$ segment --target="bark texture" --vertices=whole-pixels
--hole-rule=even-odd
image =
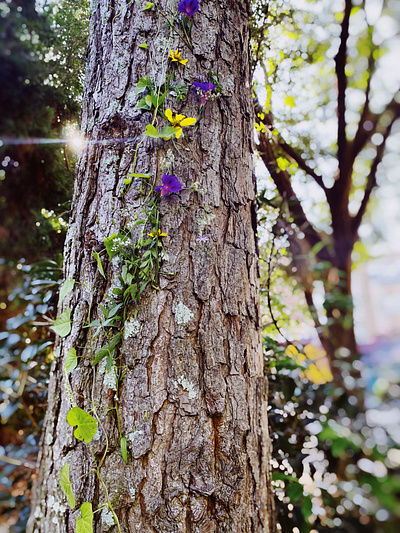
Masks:
[[[128,441],[128,464],[121,457],[115,410],[103,415],[99,438],[92,442],[94,455],[101,458],[108,438],[109,451],[101,472],[124,532],[227,532],[273,532],[269,473],[269,442],[266,401],[267,393],[259,328],[258,269],[255,235],[251,145],[253,118],[250,83],[248,18],[251,3],[247,0],[202,1],[192,29],[193,53],[179,44],[189,62],[180,72],[189,85],[199,74],[217,73],[224,89],[222,98],[208,103],[198,128],[185,128],[185,139],[174,144],[147,138],[139,149],[136,171],[161,174],[162,162],[170,148],[174,156],[174,173],[188,188],[195,181],[206,191],[202,195],[187,189],[160,202],[166,254],[158,290],[146,290],[136,310],[132,306],[128,319],[134,324],[119,349],[120,364],[127,370],[118,392],[122,431]],[[92,320],[101,315],[97,305],[106,303],[119,271],[118,264],[104,262],[107,281],[100,274],[91,254],[104,248],[103,239],[120,228],[124,220],[121,209],[140,209],[139,181],[135,182],[123,201],[119,199],[124,177],[131,172],[135,146],[152,116],[137,109],[136,83],[146,74],[162,76],[161,53],[153,57],[159,46],[177,49],[179,39],[170,36],[156,12],[143,11],[136,2],[93,0],[85,95],[83,105],[83,133],[90,142],[78,164],[72,215],[65,248],[65,276],[81,283],[64,299],[61,309],[72,308],[72,332],[57,345],[49,386],[49,403],[31,518],[28,533],[73,533],[80,504],[92,501],[94,510],[105,501],[103,489],[91,470],[92,462],[88,445],[76,440],[65,418],[70,407],[61,365],[69,349],[75,346],[80,362],[69,378],[79,406],[89,411],[93,404],[102,412],[114,405],[114,393],[103,371],[91,364],[92,355],[105,343],[101,333],[94,338],[83,325],[89,313]],[[60,471],[67,460],[78,507],[70,511],[59,484]],[[204,213],[197,204],[204,202],[210,206],[210,245],[207,249],[196,242]],[[200,99],[191,91],[184,107],[169,103],[175,111],[196,117]],[[116,531],[105,511],[95,514],[95,532]],[[148,52],[138,47],[146,41],[153,52],[151,65]]]

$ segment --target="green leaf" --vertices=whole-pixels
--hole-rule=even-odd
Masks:
[[[93,533],[93,516],[92,505],[90,502],[86,502],[81,505],[80,510],[82,518],[76,518],[76,526],[75,533]]]
[[[75,348],[72,347],[68,352],[64,363],[64,373],[67,375],[73,370],[76,368],[77,364],[77,359],[76,352]]]
[[[121,444],[120,442],[121,448],[121,453],[123,458],[126,463],[127,461],[127,444],[126,437],[121,437]]]
[[[124,184],[126,185],[130,185],[132,181],[132,178],[127,178],[125,179],[124,180]]]
[[[112,250],[113,244],[113,240],[119,236],[117,234],[113,233],[111,236],[105,239],[104,238],[105,247],[110,259],[111,260],[118,252]]]
[[[97,364],[101,361],[108,355],[113,356],[115,348],[119,342],[121,338],[121,334],[117,333],[109,344],[101,348],[97,354],[93,362],[94,367]]]
[[[142,8],[142,11],[145,11],[150,9],[155,5],[151,2],[147,2],[144,8]]]
[[[179,130],[180,129],[172,126],[164,126],[158,135],[160,137],[165,139],[166,140],[170,138],[176,134]]]
[[[101,261],[100,256],[98,252],[92,252],[92,254],[96,260],[98,268],[102,276],[106,279],[106,278],[103,267]]]
[[[288,497],[289,497],[291,502],[295,502],[299,500],[303,495],[303,485],[297,482],[291,482],[287,487],[287,488],[286,492]]]
[[[145,98],[143,98],[138,102],[137,107],[139,109],[150,110],[151,108],[151,106],[149,107],[146,102]]]
[[[148,75],[144,78],[140,78],[136,87],[135,95],[145,91],[147,88],[151,88],[151,82]]]
[[[150,95],[146,95],[144,98],[146,104],[149,108],[150,110],[151,108],[154,103],[152,97]]]
[[[311,516],[312,512],[312,504],[311,497],[309,496],[307,496],[302,503],[301,507],[301,511],[304,518],[307,521],[310,516]]]
[[[129,176],[133,177],[144,178],[150,178],[151,176],[151,174],[134,173],[133,173]]]
[[[139,48],[147,50],[148,48],[148,47],[147,43],[142,43],[144,44],[139,45]]]
[[[98,424],[96,420],[84,410],[78,407],[74,407],[70,409],[67,415],[67,422],[72,426],[78,426],[74,432],[74,436],[79,440],[83,440],[87,443],[91,442],[91,441],[97,432],[97,428]]]
[[[67,294],[73,289],[75,282],[72,278],[67,278],[60,289],[59,296],[58,306],[60,306],[60,305]]]
[[[71,321],[70,319],[71,311],[68,307],[54,322],[50,329],[52,330],[61,337],[65,337],[70,334],[71,328]]]
[[[72,485],[70,481],[69,472],[69,467],[68,463],[65,463],[61,471],[60,476],[60,484],[63,491],[66,496],[71,509],[74,509],[76,504],[75,498],[72,489]]]
[[[149,124],[146,127],[146,135],[148,135],[150,137],[157,138],[159,137],[157,131],[157,130],[153,125]]]
[[[157,97],[154,92],[155,91],[151,91],[150,95],[147,96],[146,95],[146,100],[147,102],[147,97],[149,96],[152,104],[156,107],[158,106],[158,101]]]

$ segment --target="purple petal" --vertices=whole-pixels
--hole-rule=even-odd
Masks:
[[[178,192],[182,189],[182,185],[181,183],[176,176],[172,175],[168,175],[164,173],[161,179],[162,179],[163,186],[162,188],[164,192],[161,193],[164,195],[168,192],[174,193]]]
[[[178,11],[179,11],[185,14],[186,16],[190,17],[194,15],[199,9],[199,1],[197,0],[181,0],[181,1],[178,6]]]
[[[209,92],[213,90],[218,86],[209,82],[193,82],[193,85],[197,88],[204,92]]]

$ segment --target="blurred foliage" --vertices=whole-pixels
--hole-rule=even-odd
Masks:
[[[0,513],[10,515],[14,523],[14,531],[23,531],[29,512],[29,500],[31,483],[37,455],[41,428],[47,404],[47,384],[54,340],[54,335],[47,327],[56,317],[56,306],[62,270],[62,256],[58,254],[56,261],[45,260],[30,267],[21,262],[15,265],[3,262],[0,268],[0,274],[6,269],[11,273],[14,267],[21,273],[22,283],[15,286],[8,298],[9,305],[6,311],[1,312],[2,322],[7,315],[4,329],[0,336],[0,357],[2,368],[0,376],[0,410],[1,422],[0,445]]]
[[[56,210],[58,219],[69,207],[64,203],[70,200],[73,178],[73,165],[76,159],[75,153],[62,141],[71,125],[77,122],[79,117],[84,65],[83,59],[88,35],[88,0],[53,2],[45,3],[40,9],[34,0],[14,0],[0,3],[0,66],[2,73],[2,90],[0,94],[0,166],[0,253],[4,256],[15,260],[23,256],[32,262],[60,249],[63,241],[62,232],[54,228],[50,221],[42,216],[41,209]]]
[[[306,350],[298,343],[296,349],[304,352],[304,358],[299,364],[286,348],[265,335],[264,349],[270,385],[269,402],[269,416],[273,446],[273,478],[278,516],[279,532],[302,532],[393,533],[398,531],[400,521],[400,435],[395,418],[400,405],[400,376],[387,383],[383,390],[368,393],[366,403],[372,407],[365,411],[358,398],[361,391],[354,387],[351,395],[345,397],[332,381],[320,386],[305,378],[304,373],[314,363],[307,361]],[[364,374],[363,363],[357,360],[358,370]],[[344,370],[344,377],[351,380],[350,372]],[[388,415],[394,417],[392,423],[387,423]],[[375,374],[375,382],[380,378]]]

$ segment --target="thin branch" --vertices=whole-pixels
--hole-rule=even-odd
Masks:
[[[336,72],[338,87],[338,106],[337,110],[338,116],[338,148],[339,174],[338,181],[348,178],[348,174],[345,170],[346,164],[348,144],[346,136],[346,124],[345,113],[346,109],[345,94],[347,86],[347,77],[345,71],[347,60],[347,42],[349,35],[349,24],[352,5],[352,0],[345,0],[344,18],[342,24],[339,49],[335,57]]]
[[[282,140],[278,140],[277,143],[291,160],[298,164],[299,168],[301,168],[304,172],[312,177],[315,181],[324,191],[326,194],[327,189],[323,182],[323,178],[318,174],[310,167],[307,164],[301,157],[299,153],[297,153],[295,149]]]
[[[374,132],[378,121],[378,117],[372,115],[369,108],[370,98],[370,91],[372,76],[375,69],[375,61],[373,56],[375,47],[372,47],[370,55],[368,59],[368,73],[369,73],[365,95],[365,101],[356,133],[351,145],[351,164],[353,164],[356,158]],[[372,127],[364,128],[365,124],[368,120],[372,123]]]
[[[280,169],[277,163],[273,148],[269,139],[266,133],[259,132],[258,135],[259,142],[258,151],[263,162],[271,176],[281,196],[286,199],[290,214],[293,218],[294,222],[297,226],[304,234],[306,240],[311,248],[317,244],[322,243],[322,238],[310,223],[293,189],[290,176],[287,171]],[[331,255],[325,246],[317,253],[317,257],[321,260],[332,261]]]
[[[395,115],[387,127],[383,136],[383,141],[377,148],[377,152],[371,166],[370,172],[367,179],[364,195],[359,209],[356,215],[352,217],[351,226],[354,237],[356,237],[357,232],[367,208],[373,189],[377,186],[376,175],[378,167],[382,160],[385,150],[386,142],[391,132],[394,122],[400,117],[400,104],[399,107],[399,114]]]

